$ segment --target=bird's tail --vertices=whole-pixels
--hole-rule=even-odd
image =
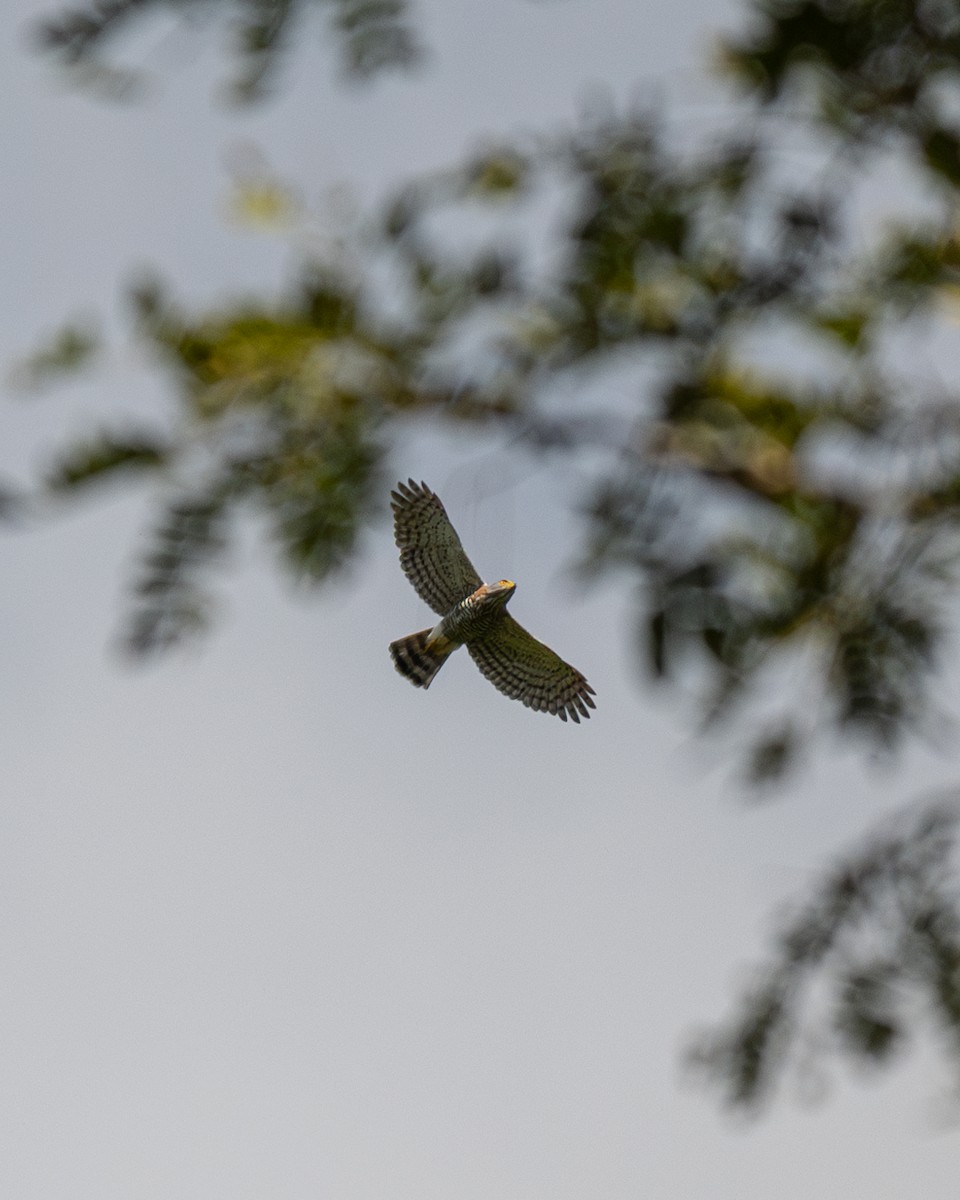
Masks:
[[[458,645],[442,637],[431,638],[432,629],[426,629],[392,642],[389,647],[396,669],[416,686],[426,689],[451,653]]]

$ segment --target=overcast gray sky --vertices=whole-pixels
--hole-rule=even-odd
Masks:
[[[679,698],[641,688],[630,664],[627,598],[612,591],[579,597],[562,585],[581,476],[423,437],[396,454],[396,476],[424,478],[442,495],[482,574],[519,580],[513,614],[585,671],[599,693],[596,719],[574,728],[507,702],[459,655],[426,694],[415,691],[391,669],[386,643],[426,623],[426,612],[401,575],[385,517],[351,579],[317,596],[294,595],[274,575],[268,553],[246,541],[221,581],[222,622],[199,650],[131,671],[109,652],[147,509],[139,499],[111,492],[37,529],[3,535],[0,860],[0,1195],[23,1200],[763,1200],[813,1197],[956,1200],[958,1131],[936,1119],[945,1077],[929,1049],[877,1081],[838,1074],[826,1103],[811,1109],[791,1094],[760,1123],[739,1129],[681,1075],[678,1052],[693,1027],[726,1012],[781,900],[803,891],[821,862],[902,799],[955,776],[952,762],[911,751],[896,776],[874,776],[846,757],[818,761],[783,801],[751,806],[731,783],[729,750],[696,742]],[[399,177],[457,159],[481,137],[572,118],[590,88],[603,84],[618,98],[656,85],[694,121],[711,94],[699,71],[717,21],[734,10],[703,2],[436,0],[419,6],[435,58],[423,76],[385,80],[366,93],[335,85],[328,56],[307,46],[291,62],[278,100],[241,116],[212,102],[230,67],[216,45],[173,33],[142,40],[163,78],[145,105],[118,109],[69,92],[22,47],[22,21],[49,5],[12,0],[1,47],[0,362],[9,362],[70,315],[91,310],[116,323],[118,291],[135,266],[152,263],[196,302],[276,287],[294,259],[296,237],[241,229],[226,217],[231,153],[252,139],[312,206],[344,182],[366,203]],[[122,411],[161,412],[172,399],[120,338],[103,369],[79,387],[3,403],[0,470],[24,479],[75,433]]]

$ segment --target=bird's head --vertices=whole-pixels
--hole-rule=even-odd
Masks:
[[[516,588],[516,584],[509,580],[501,580],[496,583],[482,585],[482,590],[485,604],[497,608],[503,607],[510,599]]]

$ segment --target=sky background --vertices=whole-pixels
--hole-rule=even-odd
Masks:
[[[628,597],[614,588],[579,595],[564,573],[576,548],[570,512],[585,492],[586,474],[423,433],[396,450],[395,478],[422,477],[441,495],[482,575],[519,581],[512,613],[586,673],[597,690],[598,714],[579,728],[531,712],[495,693],[462,654],[421,694],[394,673],[385,646],[429,619],[397,565],[384,493],[382,519],[349,577],[319,594],[298,593],[275,573],[270,551],[245,538],[219,580],[220,622],[200,648],[133,669],[111,651],[138,547],[151,515],[143,496],[110,491],[2,538],[0,733],[0,1194],[20,1200],[785,1200],[802,1197],[955,1200],[960,1129],[944,1119],[947,1076],[929,1045],[877,1079],[835,1070],[826,1100],[811,1106],[795,1087],[759,1123],[735,1123],[683,1075],[680,1050],[695,1028],[728,1013],[782,901],[806,892],[824,861],[900,802],[956,778],[951,759],[914,749],[887,775],[844,755],[821,756],[780,800],[758,805],[736,785],[734,745],[696,740],[683,698],[644,687],[633,665]],[[154,27],[136,45],[161,78],[143,105],[117,108],[73,93],[25,49],[24,22],[51,5],[11,0],[0,45],[1,363],[12,362],[68,318],[87,311],[121,331],[120,292],[137,267],[153,264],[191,302],[273,292],[292,271],[300,234],[254,232],[229,220],[230,164],[252,142],[317,212],[343,184],[365,205],[401,177],[456,161],[485,138],[567,122],[600,85],[618,100],[659,91],[692,124],[709,112],[712,92],[701,71],[715,29],[738,10],[698,0],[671,3],[433,0],[418,7],[434,55],[425,73],[359,90],[338,85],[332,56],[305,39],[274,102],[241,114],[216,103],[231,68],[219,40]],[[135,348],[118,336],[103,367],[65,391],[3,399],[0,472],[26,481],[74,436],[123,413],[162,415],[174,399]]]

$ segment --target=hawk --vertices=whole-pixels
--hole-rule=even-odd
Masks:
[[[465,552],[440,499],[425,485],[410,480],[391,493],[396,543],[400,551],[401,566],[417,593],[442,618],[436,625],[393,642],[389,647],[396,669],[418,687],[428,688],[445,661],[459,646],[464,645],[482,673],[504,694],[535,710],[547,712],[577,723],[594,708],[594,691],[583,675],[519,625],[505,610],[517,585],[508,579],[485,585]]]

